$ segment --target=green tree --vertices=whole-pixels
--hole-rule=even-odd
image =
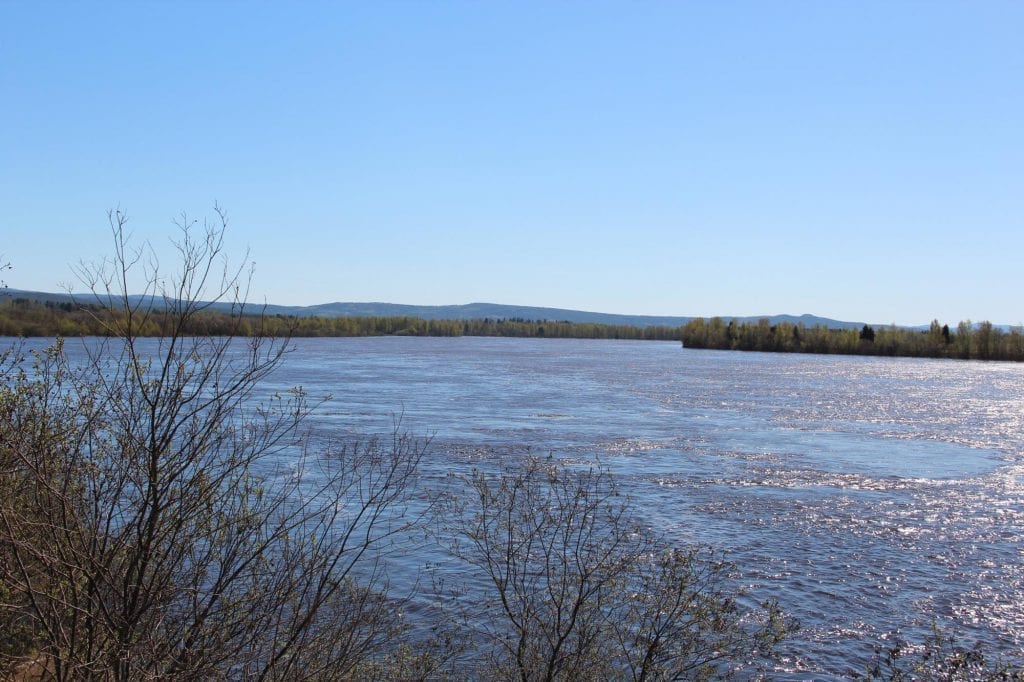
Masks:
[[[965,359],[972,357],[973,346],[972,335],[973,326],[970,320],[965,320],[958,323],[957,331],[954,340],[954,348],[958,357]]]
[[[979,323],[974,331],[975,340],[974,345],[976,356],[980,359],[992,359],[999,344],[1001,333],[988,321],[983,321]]]

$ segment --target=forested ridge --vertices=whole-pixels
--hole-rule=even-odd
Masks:
[[[1024,361],[1024,329],[1015,326],[1006,331],[986,321],[975,324],[969,321],[962,321],[953,329],[934,320],[926,331],[894,326],[876,327],[866,324],[860,329],[833,329],[822,326],[807,327],[801,324],[780,323],[773,325],[765,318],[754,324],[729,321],[716,317],[711,319],[695,318],[682,327],[682,343],[688,348],[782,352],[969,359]]]
[[[475,336],[537,338],[622,339],[679,341],[682,327],[618,325],[527,319],[427,320],[410,316],[380,317],[316,317],[261,314],[258,306],[248,306],[242,315],[207,309],[189,319],[187,333],[199,336],[252,335],[307,337],[348,337],[393,335],[450,337]],[[23,297],[0,303],[0,336],[48,337],[53,336],[109,336],[116,327],[115,320],[124,314],[122,309],[112,309],[94,304],[65,302],[40,302]],[[165,336],[173,318],[154,310],[139,332],[140,336]]]

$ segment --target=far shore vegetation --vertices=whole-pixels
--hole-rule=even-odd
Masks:
[[[189,320],[188,334],[198,336],[352,337],[373,336],[411,336],[456,337],[463,336],[681,341],[686,348],[772,352],[1024,361],[1024,327],[1004,329],[987,322],[962,321],[954,328],[934,320],[928,330],[889,326],[840,329],[783,322],[773,324],[766,318],[753,323],[720,318],[695,318],[682,326],[654,325],[616,325],[564,321],[490,318],[467,320],[430,320],[409,316],[348,316],[340,317],[263,315],[257,306],[248,306],[243,313],[206,309]],[[0,302],[0,336],[29,337],[111,336],[124,310],[90,303],[42,301],[26,298],[14,298]],[[171,316],[151,314],[137,335],[153,337],[167,335]]]
[[[399,335],[448,337],[471,336],[538,338],[617,339],[679,341],[683,327],[662,325],[654,326],[616,325],[562,321],[488,318],[473,320],[429,320],[408,316],[386,317],[338,317],[262,315],[258,306],[247,306],[244,313],[207,309],[190,319],[186,333],[197,336],[265,335],[277,337],[346,337]],[[62,302],[41,302],[24,297],[0,302],[0,336],[46,337],[109,336],[118,328],[116,317],[123,316],[123,309],[103,307],[92,303]],[[139,336],[164,336],[174,316],[154,312],[139,331]]]
[[[739,323],[716,317],[711,319],[695,318],[682,327],[682,343],[686,348],[780,352],[994,360],[1024,361],[1024,328],[1013,327],[1006,331],[986,321],[974,324],[969,321],[961,321],[954,330],[934,319],[927,330],[893,326],[874,327],[865,324],[859,329],[839,329],[782,322],[773,325],[766,318],[754,323]]]

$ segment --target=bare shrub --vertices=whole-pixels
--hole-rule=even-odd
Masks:
[[[550,459],[529,458],[522,466],[510,468],[497,477],[475,471],[468,481],[469,500],[452,505],[449,532],[454,534],[452,553],[477,569],[489,586],[487,603],[472,603],[467,621],[475,625],[477,641],[485,649],[491,675],[500,679],[537,680],[631,679],[636,680],[695,679],[724,676],[756,664],[796,624],[783,618],[774,604],[766,604],[753,619],[739,607],[729,575],[730,566],[705,548],[670,549],[636,519],[627,500],[618,490],[610,473],[604,468],[574,468]]]
[[[340,679],[391,654],[406,627],[389,597],[377,558],[388,542],[418,522],[402,512],[416,478],[422,445],[397,433],[392,438],[316,454],[307,451],[300,426],[311,408],[300,390],[253,407],[256,386],[283,361],[288,339],[268,338],[243,319],[248,278],[242,269],[231,269],[222,257],[225,216],[219,209],[213,223],[180,222],[178,269],[166,276],[148,247],[132,248],[122,212],[110,214],[115,256],[106,262],[79,268],[109,337],[88,345],[85,365],[73,364],[60,343],[37,356],[33,371],[11,360],[0,393],[0,625],[18,628],[0,652],[11,668],[31,662],[35,677],[64,680],[219,679]],[[222,304],[247,336],[193,336],[201,312]],[[138,297],[129,294],[132,278],[141,271],[144,289]],[[144,341],[139,337],[156,326],[160,337]],[[417,666],[430,670],[429,656],[419,656]]]

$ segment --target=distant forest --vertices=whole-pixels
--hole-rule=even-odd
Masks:
[[[927,331],[891,326],[875,328],[866,324],[860,329],[832,329],[821,326],[806,327],[801,324],[780,323],[773,325],[766,319],[753,323],[739,323],[716,317],[711,319],[695,318],[682,327],[682,342],[686,348],[811,353],[1024,361],[1024,330],[1017,326],[1006,332],[986,321],[976,324],[962,320],[953,331],[948,325],[933,321]]]
[[[680,341],[682,328],[673,326],[642,326],[515,319],[448,320],[426,320],[409,316],[383,317],[316,317],[281,315],[260,315],[258,306],[250,306],[245,309],[253,314],[234,315],[227,312],[208,310],[190,319],[187,334],[196,336],[253,335],[308,337],[345,337],[394,335],[455,337],[460,336],[488,336],[501,337],[617,339]],[[46,337],[53,336],[107,336],[113,333],[115,318],[124,316],[124,310],[114,310],[94,305],[65,302],[40,302],[23,297],[0,303],[0,336]],[[139,320],[141,337],[168,335],[173,317],[154,312]]]
[[[422,336],[448,337],[477,336],[535,338],[617,339],[679,341],[687,348],[754,351],[1024,361],[1024,331],[1018,326],[1005,331],[988,322],[961,321],[955,329],[934,320],[927,331],[893,326],[840,329],[783,322],[772,324],[767,318],[754,323],[718,318],[695,318],[683,326],[639,326],[524,319],[428,320],[410,316],[326,317],[258,314],[258,307],[250,307],[243,316],[209,309],[191,319],[186,333],[197,336],[255,335],[305,337]],[[109,336],[124,312],[95,305],[65,302],[43,302],[22,298],[0,302],[0,336],[44,337]],[[140,325],[140,336],[167,336],[171,318],[153,311],[135,323]]]

